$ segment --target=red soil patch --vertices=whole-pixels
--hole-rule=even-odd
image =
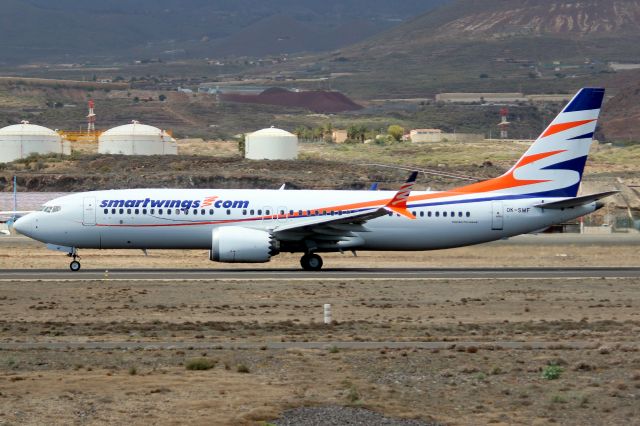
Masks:
[[[221,95],[224,101],[273,105],[304,108],[319,113],[334,113],[346,111],[350,111],[362,109],[362,107],[354,102],[342,93],[333,91],[314,91],[294,92],[280,88],[270,88],[257,95],[247,95],[231,94]]]

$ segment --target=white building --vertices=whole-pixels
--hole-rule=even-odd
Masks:
[[[177,144],[175,139],[165,131],[152,126],[141,124],[135,120],[130,124],[116,127],[106,131],[100,135],[99,142],[98,153],[105,154],[142,155],[177,155]]]
[[[261,160],[265,159],[270,160],[289,160],[297,158],[298,150],[298,140],[297,136],[286,131],[272,127],[257,131],[246,136],[245,143],[245,155],[246,159]]]
[[[31,154],[70,154],[70,143],[64,142],[58,133],[45,127],[31,124],[27,121],[23,121],[21,124],[11,125],[0,129],[0,163],[4,163],[27,157]]]

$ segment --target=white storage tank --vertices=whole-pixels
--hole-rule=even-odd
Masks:
[[[261,160],[265,159],[270,160],[289,160],[297,158],[298,150],[298,140],[297,136],[286,131],[277,128],[271,127],[254,132],[246,136],[245,143],[245,157],[248,159]]]
[[[99,140],[98,152],[102,154],[144,155],[177,155],[177,144],[175,139],[165,131],[155,127],[143,124],[133,120],[131,124],[116,127],[106,131],[100,135]]]
[[[4,163],[27,157],[31,154],[66,154],[61,136],[56,132],[45,127],[31,124],[27,121],[22,121],[21,124],[11,125],[0,129],[0,163]]]

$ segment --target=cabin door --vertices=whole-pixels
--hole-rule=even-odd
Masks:
[[[83,225],[88,226],[92,226],[96,225],[96,201],[94,197],[85,197],[83,200]]]

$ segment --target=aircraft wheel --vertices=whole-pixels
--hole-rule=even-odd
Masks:
[[[304,270],[311,271],[320,271],[323,265],[323,260],[319,255],[315,254],[305,254],[301,259],[301,265]]]
[[[76,272],[80,270],[81,266],[80,262],[79,262],[75,260],[71,262],[69,266],[71,271]]]

